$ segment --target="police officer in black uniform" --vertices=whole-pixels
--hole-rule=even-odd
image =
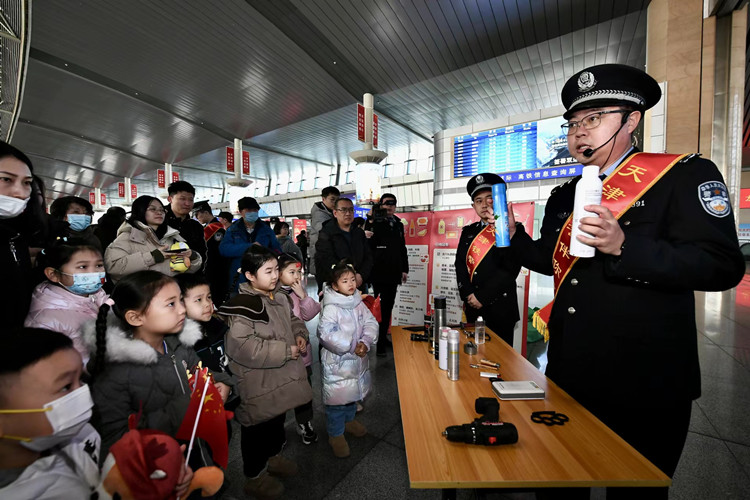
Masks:
[[[520,270],[520,263],[514,252],[507,248],[498,248],[494,246],[494,233],[490,239],[490,249],[470,276],[467,258],[475,239],[485,228],[489,224],[495,224],[492,195],[492,185],[505,182],[498,176],[489,172],[473,176],[467,184],[467,191],[472,200],[472,206],[480,218],[480,221],[464,227],[462,231],[456,255],[455,266],[460,296],[464,303],[465,314],[468,322],[474,322],[478,316],[482,316],[487,326],[509,344],[513,345],[513,333],[515,325],[519,318],[516,289],[516,278]]]
[[[725,290],[736,286],[744,274],[744,261],[739,249],[732,210],[722,176],[713,162],[690,155],[666,172],[618,221],[606,207],[596,205],[589,208],[599,216],[581,219],[580,228],[593,237],[579,240],[596,248],[595,257],[577,260],[560,285],[549,319],[548,376],[671,478],[675,470],[686,439],[693,400],[701,395],[693,290]],[[645,111],[657,103],[662,94],[656,82],[643,71],[628,66],[608,64],[590,67],[574,75],[561,90],[569,152],[582,164],[599,166],[601,175],[609,175],[637,149],[632,147],[632,134]],[[577,177],[554,189],[546,205],[540,239],[534,242],[510,216],[511,246],[525,267],[544,274],[553,274],[552,254],[562,228],[573,209]],[[606,498],[667,498],[669,488],[609,488]],[[538,495],[553,498],[588,498],[588,490],[568,489],[564,491],[542,491]],[[634,173],[623,168],[617,175]]]

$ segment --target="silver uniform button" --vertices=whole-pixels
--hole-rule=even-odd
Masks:
[[[568,313],[572,315],[572,313],[573,315],[576,311],[574,307],[569,307],[568,309]]]
[[[577,279],[573,278],[572,280],[571,278],[571,285],[575,286],[579,283]]]
[[[623,225],[628,226],[629,226],[631,222],[628,220],[627,220],[623,222]]]
[[[507,293],[503,293],[503,297],[507,297]]]

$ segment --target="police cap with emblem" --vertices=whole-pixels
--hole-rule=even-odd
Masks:
[[[567,81],[562,90],[561,95],[562,102],[567,110],[563,117],[568,120],[576,111],[607,106],[624,105],[630,106],[639,111],[644,111],[654,106],[661,99],[661,90],[655,80],[642,70],[630,66],[618,64],[603,64],[587,68],[575,74]]]
[[[203,211],[208,212],[212,212],[210,205],[207,200],[206,201],[202,201],[195,203],[194,208],[194,213],[203,212]]]
[[[498,175],[491,173],[484,173],[473,176],[467,183],[467,191],[473,201],[476,194],[477,194],[482,190],[491,190],[493,185],[501,183],[504,183],[503,179]]]

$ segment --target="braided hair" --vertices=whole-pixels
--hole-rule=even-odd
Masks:
[[[173,278],[152,270],[144,270],[123,277],[115,286],[110,297],[114,303],[111,309],[120,327],[132,335],[133,328],[124,317],[128,311],[146,312],[152,300],[167,283],[176,283]],[[100,307],[95,324],[96,332],[96,351],[92,358],[89,372],[94,376],[103,371],[106,359],[106,349],[107,327],[110,305],[106,303]]]

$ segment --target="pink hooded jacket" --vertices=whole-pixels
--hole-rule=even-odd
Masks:
[[[290,297],[292,304],[292,311],[297,317],[306,322],[311,320],[321,312],[321,304],[308,295],[305,299],[301,299],[290,289],[292,288],[282,286],[279,291],[286,294]],[[312,351],[308,340],[308,347],[306,351],[302,356],[306,367],[312,365]]]
[[[81,337],[80,327],[85,322],[96,318],[100,307],[109,297],[102,289],[86,297],[75,294],[56,284],[46,281],[37,286],[33,291],[30,309],[23,326],[37,328],[42,328],[63,333],[72,339],[75,349],[82,355],[84,367],[89,359],[89,353]]]

